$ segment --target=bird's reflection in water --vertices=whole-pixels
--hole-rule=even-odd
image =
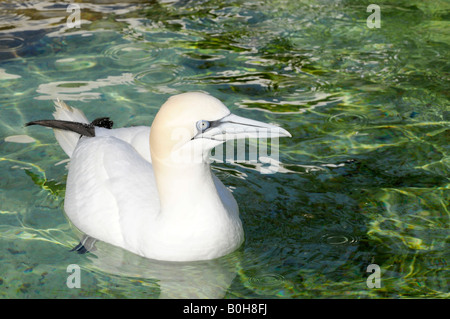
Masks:
[[[94,250],[90,252],[86,255],[90,262],[87,266],[93,270],[117,276],[121,276],[130,277],[138,279],[156,280],[160,290],[159,298],[164,299],[169,299],[173,298],[180,299],[216,299],[223,298],[234,279],[237,275],[238,264],[242,253],[240,250],[226,256],[213,260],[189,262],[168,262],[148,259],[134,254],[123,249],[101,242],[97,242]]]

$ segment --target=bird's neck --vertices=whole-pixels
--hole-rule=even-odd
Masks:
[[[220,199],[215,186],[212,173],[209,164],[205,162],[197,163],[176,163],[169,161],[163,161],[154,158],[152,163],[154,167],[155,176],[161,205],[161,213],[166,214],[173,212],[177,212],[194,211],[199,212],[208,209],[208,205],[221,205]]]

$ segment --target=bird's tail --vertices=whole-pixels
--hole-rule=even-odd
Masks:
[[[54,101],[55,107],[55,111],[53,114],[54,120],[70,121],[80,123],[89,124],[89,121],[85,115],[81,110],[69,106],[64,102],[58,99]],[[73,131],[64,130],[58,129],[54,129],[55,138],[68,156],[71,157],[81,135]]]
[[[54,119],[57,120],[70,121],[82,123],[89,124],[89,121],[85,115],[81,110],[69,106],[64,102],[58,99],[54,101],[55,107],[55,111],[53,114]]]
[[[87,118],[81,110],[69,106],[59,99],[54,101],[55,107],[55,111],[53,114],[54,120],[50,120],[34,121],[26,124],[29,125],[40,125],[54,128],[55,137],[62,148],[70,158],[81,135],[89,135],[89,133],[83,133],[85,132],[89,132],[89,128],[94,129]]]
[[[99,127],[111,129],[114,123],[107,117],[98,118],[90,123],[87,118],[81,110],[71,107],[59,99],[53,103],[55,103],[55,111],[53,114],[55,120],[39,120],[30,122],[26,124],[27,126],[32,125],[39,125],[53,128],[55,136],[58,142],[67,155],[71,157],[74,150],[81,136],[95,137],[95,127]]]

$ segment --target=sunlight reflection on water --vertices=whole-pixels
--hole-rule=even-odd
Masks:
[[[111,298],[205,297],[225,298],[398,297],[448,297],[446,251],[449,215],[449,141],[448,78],[449,42],[445,21],[446,5],[417,1],[387,4],[383,10],[383,27],[376,31],[366,28],[366,8],[357,1],[338,2],[333,6],[321,1],[257,2],[226,0],[200,3],[189,1],[81,3],[81,28],[68,28],[66,4],[51,2],[0,2],[0,189],[0,295],[9,298],[52,298],[56,297]],[[51,118],[53,99],[60,98],[83,110],[91,118],[111,116],[117,126],[150,125],[160,105],[172,94],[193,90],[203,90],[221,99],[236,114],[278,124],[292,133],[293,138],[280,141],[280,157],[275,174],[261,174],[266,163],[213,163],[213,170],[233,192],[239,203],[247,241],[239,251],[220,260],[190,265],[161,265],[100,243],[97,254],[79,255],[68,252],[79,240],[63,213],[66,172],[66,159],[51,131],[23,128],[30,119]],[[383,290],[366,288],[367,264],[378,263],[383,271]],[[65,287],[68,264],[80,264],[84,278],[80,291]]]

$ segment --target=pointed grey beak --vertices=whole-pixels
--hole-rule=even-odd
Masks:
[[[292,137],[288,131],[280,127],[262,122],[241,117],[233,114],[230,114],[219,120],[208,122],[209,127],[202,132],[204,133],[199,133],[193,138],[207,138],[220,141],[225,141],[234,139],[253,138],[263,138],[286,137]]]

